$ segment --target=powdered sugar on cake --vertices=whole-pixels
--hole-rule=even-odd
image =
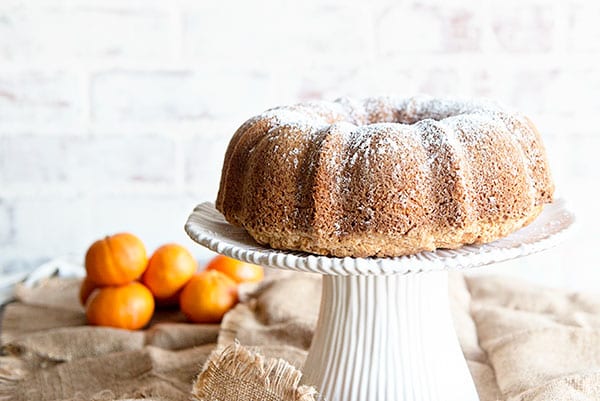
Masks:
[[[340,171],[335,177],[341,185],[350,185],[351,178],[343,173],[351,170],[356,163],[362,163],[367,170],[374,157],[383,157],[387,154],[399,152],[401,147],[403,152],[415,152],[414,146],[418,146],[427,150],[427,156],[419,168],[429,174],[434,163],[452,163],[465,159],[463,147],[478,148],[481,152],[488,149],[477,144],[487,136],[496,135],[499,124],[506,124],[497,117],[505,114],[501,107],[490,101],[477,101],[419,96],[410,98],[392,97],[380,97],[357,100],[341,98],[333,102],[312,102],[270,109],[255,118],[259,120],[268,120],[270,127],[266,134],[269,141],[277,141],[282,132],[297,132],[311,141],[323,133],[340,136],[342,147],[336,151],[347,156],[342,160],[338,154],[328,158],[329,168]],[[472,177],[466,162],[457,163],[458,168],[456,179],[462,181],[466,179],[476,186],[479,177]],[[295,168],[299,167],[299,156],[302,150],[296,147],[288,149],[284,157]],[[406,135],[419,138],[410,141],[402,140]],[[495,207],[495,197],[490,197],[490,208]],[[515,128],[512,135],[518,135],[521,131]],[[318,167],[310,164],[306,168],[311,169]],[[433,129],[424,128],[429,125],[437,127]],[[449,169],[438,165],[437,169]]]
[[[298,249],[339,256],[395,256],[438,247],[455,247],[466,243],[485,242],[498,238],[530,221],[552,197],[553,187],[542,144],[536,129],[528,120],[491,102],[419,96],[415,97],[376,97],[361,99],[342,98],[332,102],[312,102],[271,109],[249,120],[238,130],[228,150],[217,206],[230,221],[243,226],[260,242],[285,249]],[[228,177],[233,177],[231,187],[227,187]]]

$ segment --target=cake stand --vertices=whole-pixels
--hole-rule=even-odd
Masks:
[[[448,270],[476,267],[520,257],[549,248],[560,241],[574,222],[574,218],[560,199],[547,206],[533,223],[503,239],[485,245],[465,246],[456,250],[441,250],[394,258],[332,258],[305,253],[274,250],[257,244],[243,229],[229,225],[211,203],[198,204],[184,227],[192,239],[214,251],[240,260],[269,267],[324,274],[319,320],[304,368],[303,382],[315,386],[325,401],[474,401],[479,399],[457,338],[450,313],[448,294]]]

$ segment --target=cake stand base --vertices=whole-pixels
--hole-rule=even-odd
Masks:
[[[319,320],[304,369],[304,383],[314,385],[320,392],[323,399],[330,401],[411,401],[415,400],[474,401],[479,400],[476,390],[458,341],[450,313],[448,295],[448,274],[445,270],[419,274],[397,274],[382,276],[367,275],[359,276],[324,276]]]
[[[554,246],[564,238],[575,220],[561,199],[545,207],[541,215],[528,226],[492,243],[466,246],[450,250],[443,249],[395,258],[337,258],[271,249],[258,244],[241,228],[230,225],[210,202],[198,205],[186,222],[186,230],[192,239],[214,251],[243,261],[276,268],[322,274],[324,278],[319,321],[304,369],[304,383],[315,385],[326,401],[477,401],[478,396],[458,342],[450,313],[448,295],[448,270],[471,268],[525,256]]]

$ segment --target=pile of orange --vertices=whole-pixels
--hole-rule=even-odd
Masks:
[[[144,243],[134,235],[127,233],[121,233],[112,236],[108,236],[93,243],[87,251],[85,259],[86,276],[80,287],[80,303],[85,306],[87,319],[90,324],[122,328],[134,330],[146,326],[150,321],[157,305],[177,305],[190,321],[198,323],[219,323],[224,314],[238,302],[237,289],[239,283],[260,281],[264,276],[263,267],[242,262],[220,255],[211,260],[204,271],[198,272],[198,263],[185,247],[175,244],[168,244],[157,248],[148,260]]]

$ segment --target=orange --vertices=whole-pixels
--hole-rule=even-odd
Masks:
[[[149,260],[148,266],[142,277],[142,281],[151,291],[157,299],[165,300],[175,296],[180,289],[184,286],[197,270],[197,262],[187,249],[177,244],[168,244],[162,246],[156,250]]]
[[[92,293],[97,287],[97,285],[90,280],[89,277],[86,276],[82,282],[81,282],[79,294],[79,298],[81,305],[85,306],[87,300]]]
[[[237,284],[225,274],[214,270],[196,273],[185,286],[180,296],[180,309],[186,316],[190,320],[197,323],[217,323],[221,321],[224,314],[234,306],[238,302],[237,293]]]
[[[138,282],[133,282],[128,284],[120,286],[113,286],[96,289],[89,298],[86,308],[86,314],[89,324],[127,329],[133,330],[141,328],[148,324],[153,314],[155,305],[152,293],[142,284]]]
[[[218,255],[212,259],[206,267],[206,270],[216,270],[226,274],[237,283],[250,282],[256,282],[261,281],[264,277],[264,269],[260,266],[244,262],[222,255]]]
[[[140,277],[147,265],[147,260],[146,251],[144,245],[140,239],[133,235],[128,233],[122,233],[106,237],[93,243],[87,251],[85,259],[85,266],[89,279],[99,286],[118,285],[126,284]]]

